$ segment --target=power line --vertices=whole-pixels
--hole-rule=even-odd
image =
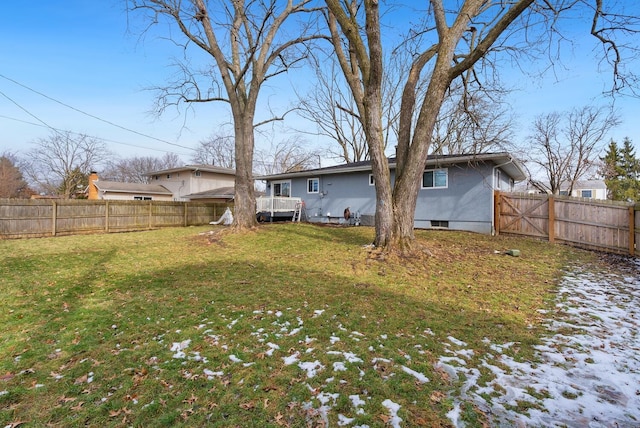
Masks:
[[[138,148],[149,150],[157,151],[165,153],[174,153],[173,151],[138,145],[131,143],[127,143],[119,141],[108,139],[103,138],[91,135],[87,135],[88,137],[99,139],[107,142]],[[52,127],[48,125],[43,125],[36,123],[3,115],[0,115],[0,118],[2,118],[35,126],[46,127],[56,132],[69,132],[76,135],[81,135],[80,133]],[[182,155],[188,155],[185,153],[176,153]],[[40,119],[36,118],[36,120],[42,122]],[[33,115],[27,112],[28,114]],[[1,91],[0,94],[5,95],[1,93]]]
[[[190,147],[184,146],[174,143],[146,134],[134,130],[120,125],[110,121],[91,114],[60,101],[19,82],[0,73],[0,77],[47,99],[84,115],[118,128],[137,135],[170,145],[193,151],[194,149]],[[19,107],[42,123],[45,123],[20,106],[4,94],[2,94]],[[55,129],[47,125],[45,125],[51,129]]]

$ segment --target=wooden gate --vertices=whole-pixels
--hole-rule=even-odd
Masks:
[[[494,221],[496,233],[523,235],[574,245],[580,247],[618,253],[634,254],[638,235],[636,231],[637,213],[640,209],[640,205],[634,206],[628,203],[536,194],[523,194],[495,192]]]

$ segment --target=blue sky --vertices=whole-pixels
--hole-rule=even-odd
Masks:
[[[196,110],[186,113],[173,110],[159,118],[151,115],[155,93],[144,89],[163,83],[172,72],[168,67],[172,57],[179,54],[170,44],[151,35],[142,40],[138,36],[142,24],[138,15],[126,15],[124,0],[34,0],[26,4],[16,1],[5,1],[0,17],[0,153],[5,151],[20,152],[28,149],[32,140],[49,136],[47,126],[89,134],[104,139],[111,150],[122,156],[160,156],[167,152],[178,152],[187,163],[191,148],[229,122],[229,113],[225,104],[198,105]],[[520,121],[519,139],[523,137],[533,117],[540,114],[591,104],[599,105],[609,101],[599,98],[609,75],[599,74],[592,50],[595,45],[591,38],[576,31],[575,45],[577,50],[573,53],[567,47],[563,59],[566,69],[556,68],[556,74],[547,73],[544,79],[529,80],[520,72],[503,70],[505,81],[517,89],[510,97],[515,112]],[[616,102],[623,124],[610,135],[619,142],[627,135],[640,148],[640,102],[636,99],[618,98]],[[295,74],[281,81],[283,87],[269,87],[262,100],[283,106],[292,101],[275,95],[289,92],[291,83],[298,84]],[[101,119],[90,117],[45,97],[51,98]],[[306,136],[312,145],[322,143]],[[307,75],[302,75],[300,82],[308,82]],[[291,126],[300,127],[300,123],[287,123]]]

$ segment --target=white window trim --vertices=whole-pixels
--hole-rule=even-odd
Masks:
[[[319,178],[315,177],[316,178],[308,178],[307,181],[307,193],[310,194],[316,194],[320,192],[319,189]],[[312,181],[316,181],[317,183],[317,190],[313,191],[310,191],[310,184]]]
[[[369,186],[375,186],[375,180],[373,174],[369,174]]]
[[[447,189],[449,183],[448,168],[436,168],[434,169],[428,169],[424,170],[423,174],[421,177],[421,189]],[[435,171],[445,171],[446,175],[446,185],[444,186],[435,186]],[[424,187],[424,173],[426,173],[427,172],[434,172],[434,186],[432,187]]]
[[[291,180],[279,180],[271,183],[271,196],[274,197],[286,197],[288,196],[276,196],[274,193],[275,185],[278,184],[288,183],[289,185],[289,195],[288,197],[291,197],[292,188],[292,184]]]

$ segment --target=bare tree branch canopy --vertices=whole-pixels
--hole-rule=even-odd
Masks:
[[[81,134],[76,134],[68,132],[55,132],[46,138],[40,138],[34,142],[35,147],[27,153],[28,162],[25,169],[26,174],[32,182],[38,186],[40,191],[50,195],[60,195],[67,199],[72,198],[79,189],[80,185],[86,184],[86,178],[91,170],[96,169],[99,164],[107,160],[111,155],[107,150],[103,141]]]
[[[412,25],[405,42],[394,50],[411,49],[410,71],[405,75],[399,119],[395,179],[392,192],[384,188],[390,187],[386,161],[380,156],[378,132],[381,114],[380,96],[382,46],[381,34],[386,28],[380,23],[380,2],[373,0],[325,0],[331,12],[327,20],[336,54],[357,104],[369,145],[378,202],[376,209],[376,245],[411,251],[414,241],[413,230],[418,188],[444,102],[454,82],[459,81],[466,94],[472,86],[482,85],[482,81],[498,71],[498,65],[510,60],[517,65],[520,57],[530,55],[531,51],[547,53],[549,61],[553,61],[552,45],[561,35],[563,19],[593,19],[592,33],[599,39],[605,50],[604,60],[610,64],[614,82],[613,91],[634,86],[636,81],[633,73],[621,67],[622,60],[637,57],[639,42],[631,43],[630,35],[635,35],[640,27],[640,18],[637,13],[627,13],[625,9],[635,7],[626,2],[615,2],[605,5],[599,0],[515,0],[511,1],[485,0],[468,0],[456,2],[429,0],[426,10],[413,10],[421,15],[418,22]],[[423,81],[427,84],[424,92],[419,88]],[[402,7],[396,3],[392,7]]]
[[[145,13],[149,23],[154,24],[163,19],[179,30],[178,35],[169,35],[170,40],[182,47],[187,58],[204,54],[209,59],[201,71],[187,61],[181,65],[176,80],[165,89],[159,100],[160,111],[172,103],[224,101],[230,105],[234,125],[236,178],[234,228],[238,229],[251,228],[256,225],[255,212],[255,199],[252,170],[254,151],[254,122],[259,92],[266,81],[291,69],[304,57],[292,48],[319,37],[314,34],[307,35],[307,28],[300,26],[293,32],[293,17],[301,14],[305,16],[317,10],[309,7],[311,0],[286,1],[268,0],[127,0],[131,10]]]
[[[7,152],[0,154],[0,198],[19,198],[21,199],[28,198],[34,193],[29,187],[28,183],[26,182],[20,169],[19,162],[17,158],[14,154]]]
[[[298,171],[317,167],[320,154],[319,150],[308,150],[304,148],[308,145],[298,136],[294,136],[271,145],[268,149],[262,150],[256,150],[255,169],[257,173],[267,175]]]
[[[101,175],[105,180],[109,180],[134,183],[149,183],[149,178],[148,173],[152,172],[181,166],[181,162],[179,156],[173,153],[168,153],[161,157],[154,157],[150,156],[144,157],[135,157],[116,160],[108,163],[107,167],[102,171]]]
[[[233,137],[220,134],[211,136],[206,140],[200,141],[195,153],[191,158],[191,161],[196,164],[200,164],[213,165],[230,169],[235,169],[235,158]]]
[[[608,109],[588,106],[562,113],[554,112],[539,116],[535,119],[529,142],[530,153],[532,162],[538,166],[546,176],[549,193],[558,195],[561,190],[566,190],[571,193],[577,181],[583,178],[590,171],[594,171],[598,163],[600,153],[606,143],[606,137],[608,132],[619,123],[617,116]]]

